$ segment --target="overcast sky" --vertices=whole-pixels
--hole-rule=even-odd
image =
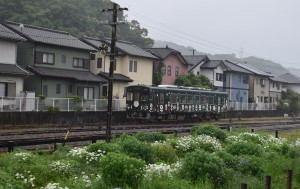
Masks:
[[[246,57],[252,55],[277,62],[285,66],[290,66],[300,68],[300,0],[183,0],[115,0],[115,2],[129,9],[126,13],[129,20],[136,20],[144,27],[148,29],[149,35],[152,39],[159,40],[169,41],[186,46],[191,46],[199,51],[213,54],[220,53],[224,54],[235,53],[237,57]]]

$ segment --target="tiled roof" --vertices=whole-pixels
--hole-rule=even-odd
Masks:
[[[207,55],[185,55],[183,56],[187,62],[191,65],[196,65],[209,57],[205,56]]]
[[[221,60],[209,60],[209,61],[205,63],[200,67],[203,69],[214,69],[218,67],[219,65],[223,63],[223,61]]]
[[[114,80],[117,81],[130,82],[134,81],[132,79],[124,75],[118,73],[114,73]],[[109,73],[105,72],[100,72],[98,75],[103,78],[107,80],[109,79]]]
[[[254,73],[255,74],[263,76],[272,77],[272,75],[263,71],[257,69],[247,64],[243,63],[237,63],[237,65],[242,67]]]
[[[121,41],[117,41],[116,44],[116,50],[117,50],[119,55],[123,55],[127,54],[129,55],[147,58],[154,59],[158,59],[150,53],[137,46],[130,42]],[[83,41],[97,49],[104,43],[109,46],[110,45],[110,41],[108,40],[102,40],[95,38],[87,37],[83,37],[82,39]],[[110,52],[110,48],[108,48],[108,52]]]
[[[292,84],[300,84],[300,78],[290,73],[288,73],[278,76],[279,78],[284,79],[287,83]]]
[[[76,38],[66,32],[55,30],[29,25],[13,22],[7,22],[3,24],[27,39],[27,40],[45,44],[56,45],[66,47],[74,48],[92,51],[93,51],[97,50],[95,49]]]
[[[1,64],[0,62],[0,74],[3,75],[12,75],[23,76],[27,76],[31,74],[31,73],[26,70],[15,64]]]
[[[270,77],[270,80],[278,82],[286,83],[288,82],[283,79],[279,77],[275,76],[274,77]]]
[[[226,60],[224,61],[223,62],[226,68],[226,71],[241,72],[241,73],[252,74],[252,72],[244,68],[239,66],[236,64]]]
[[[54,68],[42,67],[31,66],[27,67],[27,69],[36,74],[42,76],[52,77],[63,78],[74,79],[78,81],[85,81],[101,83],[106,83],[107,81],[100,77],[88,71],[81,71],[77,70],[63,69]]]
[[[6,27],[1,24],[0,25],[0,39],[3,38],[1,39],[6,39],[20,41],[25,41],[27,40],[16,33]]]
[[[167,48],[169,47],[165,48],[143,48],[147,51],[151,53],[157,57],[158,57],[162,59],[163,59],[167,58],[170,54],[181,54],[180,52],[175,50],[171,48]]]

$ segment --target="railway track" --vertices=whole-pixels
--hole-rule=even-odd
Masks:
[[[26,146],[36,144],[44,144],[63,143],[79,141],[90,141],[103,140],[105,139],[106,127],[102,124],[92,124],[88,125],[73,125],[66,140],[65,137],[68,130],[68,125],[57,126],[53,127],[32,127],[27,129],[16,126],[9,129],[4,129],[0,130],[0,151],[4,148],[9,148],[9,146],[13,145],[13,147],[20,146]],[[133,134],[139,132],[151,132],[158,131],[167,134],[173,133],[178,134],[183,134],[188,133],[193,126],[199,124],[214,124],[218,125],[223,129],[232,128],[230,129],[245,128],[257,130],[271,132],[276,130],[281,131],[300,129],[300,119],[284,119],[280,118],[271,120],[266,119],[254,120],[235,120],[231,122],[227,120],[216,122],[183,122],[179,123],[173,122],[143,123],[127,125],[118,125],[112,126],[111,132],[113,136],[118,136],[124,133],[129,134]]]

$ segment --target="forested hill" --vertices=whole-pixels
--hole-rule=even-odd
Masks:
[[[112,2],[109,0],[0,0],[0,21],[8,20],[52,29],[66,31],[79,38],[83,36],[98,37],[111,37],[111,27],[106,23],[112,19],[112,13],[101,12],[100,9],[112,8]],[[119,21],[125,21],[125,24],[118,25],[118,32],[117,30],[118,39],[126,40],[134,43],[142,47],[148,47],[152,45],[153,41],[151,38],[147,37],[148,33],[147,29],[141,28],[138,22],[134,20],[129,22],[121,11],[118,17]]]

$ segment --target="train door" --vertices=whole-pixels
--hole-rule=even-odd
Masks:
[[[159,90],[155,90],[157,91],[154,91],[153,96],[153,107],[155,108],[156,112],[162,113],[164,112],[164,108],[165,96],[164,92]]]
[[[194,111],[196,111],[196,112],[200,110],[201,109],[200,105],[201,107],[200,102],[200,96],[197,94],[195,94],[194,97]]]
[[[188,109],[187,104],[186,106],[187,98],[186,94],[179,94],[179,111],[186,111],[184,110]]]
[[[169,99],[170,97],[169,101],[170,100],[171,111],[174,112],[178,110],[179,110],[179,109],[178,94],[174,93],[170,93]]]
[[[214,100],[214,96],[209,96],[209,101],[208,102],[209,106],[208,110],[210,111],[214,111],[214,106],[215,108],[214,104],[215,104]]]
[[[201,95],[201,109],[202,111],[206,111],[208,107],[208,97],[205,95]]]

